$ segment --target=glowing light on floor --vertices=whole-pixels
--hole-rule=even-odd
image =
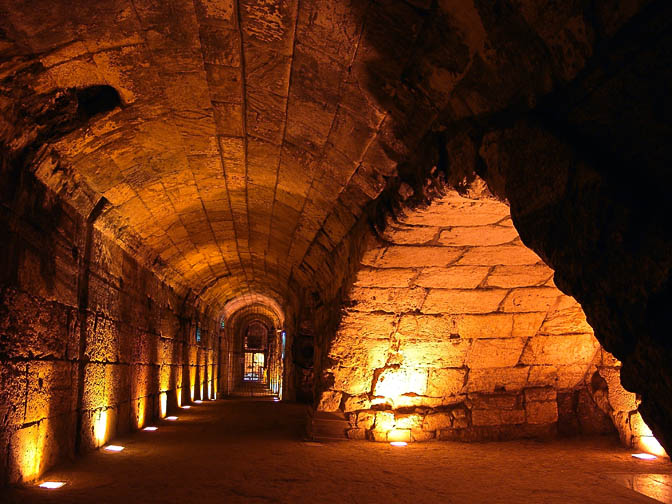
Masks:
[[[114,452],[120,452],[124,450],[124,448],[123,446],[115,445],[109,445],[103,448],[107,451]]]
[[[407,442],[401,441],[394,441],[389,443],[391,444],[389,445],[396,447],[402,447],[407,446]]]
[[[169,416],[164,419],[170,421],[174,421],[178,420],[178,417],[177,416]]]
[[[192,407],[188,405],[185,405],[180,408],[185,409],[189,409]]]
[[[49,489],[57,489],[62,487],[66,484],[65,482],[57,481],[47,481],[38,485],[39,487]]]
[[[195,400],[194,403],[196,404],[200,404],[204,401],[200,400]]]
[[[638,453],[636,454],[632,454],[632,457],[635,458],[643,460],[653,460],[658,458],[654,455],[647,453]]]
[[[273,399],[274,402],[279,402],[280,400],[280,399],[276,397],[274,398]]]
[[[158,430],[158,427],[153,426],[149,426],[142,429],[145,431],[154,431]]]

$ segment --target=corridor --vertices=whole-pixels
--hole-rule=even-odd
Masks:
[[[236,399],[205,402],[180,411],[178,421],[159,420],[157,431],[142,431],[110,441],[126,448],[120,452],[95,451],[71,464],[61,464],[45,475],[42,481],[66,481],[66,486],[55,490],[47,490],[31,485],[9,489],[0,499],[4,503],[195,503],[199,502],[232,503],[508,503],[634,503],[671,502],[667,486],[648,474],[670,474],[672,464],[666,460],[645,461],[633,459],[631,453],[609,438],[546,442],[523,441],[492,443],[474,443],[426,442],[395,448],[386,443],[357,442],[315,443],[304,439],[305,406],[292,403]],[[633,482],[635,486],[658,496],[655,501],[625,487]]]

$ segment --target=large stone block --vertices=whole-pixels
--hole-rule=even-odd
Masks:
[[[375,261],[372,266],[383,268],[402,268],[425,267],[445,267],[455,262],[463,253],[462,249],[456,248],[424,246],[391,246],[386,249]]]
[[[529,367],[525,366],[519,366],[515,367],[491,368],[474,369],[469,372],[467,383],[467,392],[494,392],[495,390],[508,391],[517,391],[523,389],[527,384],[529,372]]]
[[[417,226],[387,226],[383,234],[383,238],[388,241],[397,244],[404,245],[408,244],[415,245],[421,245],[433,241],[439,232],[439,227]]]
[[[343,396],[342,392],[338,391],[329,390],[322,392],[318,405],[317,410],[319,411],[330,412],[339,411],[341,402]]]
[[[474,340],[468,359],[468,365],[471,369],[486,368],[511,367],[515,366],[519,360],[525,345],[525,340],[522,338],[504,338],[502,339],[480,339]]]
[[[427,431],[437,431],[443,429],[452,427],[452,415],[448,412],[437,412],[428,414],[424,419],[422,423],[422,430]]]
[[[543,322],[546,315],[546,312],[534,312],[530,313],[516,313],[512,314],[513,320],[512,337],[523,337],[525,338],[535,336]]]
[[[443,315],[404,314],[400,320],[397,329],[397,333],[398,337],[416,340],[421,339],[429,339],[450,338],[451,334],[454,334],[454,318]]]
[[[507,312],[546,312],[554,305],[561,293],[556,289],[545,287],[532,287],[530,288],[521,288],[512,290],[502,304],[502,311]]]
[[[486,266],[509,265],[533,265],[541,262],[541,259],[531,250],[521,245],[500,245],[488,247],[475,247],[468,250],[460,259],[456,264],[461,265],[479,265]]]
[[[426,395],[434,397],[440,397],[455,396],[464,393],[465,387],[465,380],[467,373],[466,369],[433,369],[429,371]]]
[[[497,265],[488,276],[486,281],[486,285],[492,287],[509,288],[535,286],[544,285],[553,274],[553,271],[544,264],[537,264],[533,265]]]
[[[512,314],[496,313],[491,314],[461,315],[454,317],[455,325],[455,332],[462,338],[468,339],[487,338],[510,338],[512,335],[512,327],[514,327],[514,319]]]
[[[440,339],[409,340],[405,339],[401,341],[399,348],[399,353],[403,358],[403,363],[406,366],[417,367],[428,367],[441,368],[450,367],[454,368],[461,367],[464,363],[470,344],[469,340],[455,339]]]
[[[369,409],[371,406],[371,402],[366,394],[362,394],[355,396],[351,396],[346,399],[344,403],[344,411],[349,412]]]
[[[517,238],[518,234],[515,228],[505,226],[491,225],[488,226],[453,227],[449,229],[442,231],[439,238],[439,243],[448,246],[488,246],[506,244]]]
[[[394,313],[401,313],[415,311],[422,305],[426,295],[426,291],[421,288],[372,288],[354,287],[350,293],[349,297],[353,309],[367,312],[380,311]]]
[[[592,333],[593,331],[586,319],[584,312],[578,303],[574,302],[569,307],[556,309],[549,312],[540,329],[540,333],[550,335],[573,334],[579,333],[581,334]],[[573,300],[571,297],[566,296],[560,300],[565,301],[565,298]]]
[[[496,289],[488,290],[452,290],[432,289],[428,294],[421,309],[423,313],[431,314],[436,313],[461,314],[482,313],[489,313],[497,311],[500,304],[504,299],[508,291]]]
[[[372,370],[382,367],[387,361],[388,353],[390,349],[390,341],[382,339],[356,338],[347,337],[344,335],[339,335],[332,345],[329,354],[329,358],[335,361],[338,366],[348,367],[349,366],[364,366]]]
[[[418,274],[414,269],[402,268],[370,268],[364,267],[357,272],[354,285],[358,287],[377,287],[381,288],[400,287],[409,287],[413,278]]]
[[[374,370],[364,365],[360,365],[356,367],[337,367],[330,370],[333,374],[334,380],[333,388],[338,391],[342,391],[350,395],[357,395],[371,392]]]
[[[472,415],[472,424],[475,426],[493,426],[525,423],[525,410],[523,409],[506,410],[490,409],[473,409],[471,413]]]
[[[342,318],[339,326],[337,339],[343,338],[348,339],[359,339],[363,338],[370,339],[386,339],[390,337],[394,329],[396,323],[396,319],[395,315],[376,313],[347,312]]]
[[[379,375],[374,387],[373,395],[387,397],[392,399],[405,394],[410,394],[425,395],[427,384],[428,373],[426,369],[418,368],[400,367],[386,369]]]
[[[592,334],[572,334],[574,335],[552,336],[537,336],[530,338],[521,359],[522,364],[532,364],[565,365],[591,362],[595,354],[599,347],[599,344]]]
[[[525,408],[527,423],[534,424],[542,424],[553,423],[558,420],[558,412],[557,403],[554,399],[550,401],[526,401]]]
[[[419,286],[429,288],[456,289],[473,289],[479,286],[485,278],[489,270],[488,266],[454,266],[445,268],[433,267],[423,268],[414,284]]]

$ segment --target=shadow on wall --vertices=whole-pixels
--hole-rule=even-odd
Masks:
[[[418,201],[423,199],[428,171],[435,165],[451,184],[479,173],[499,196],[510,200],[513,219],[525,243],[555,269],[558,288],[579,300],[603,345],[623,362],[621,378],[628,388],[642,395],[640,410],[664,445],[672,447],[670,346],[660,339],[669,325],[672,262],[670,233],[664,217],[670,214],[669,200],[661,191],[670,185],[669,125],[665,120],[666,95],[672,78],[670,60],[672,40],[668,26],[672,7],[667,1],[651,1],[645,7],[625,2],[595,4],[589,12],[579,3],[524,9],[501,2],[476,2],[423,9],[400,2],[373,5],[366,14],[361,50],[371,56],[352,73],[388,114],[364,161],[385,178],[395,165]],[[644,166],[647,189],[633,190],[631,166]]]

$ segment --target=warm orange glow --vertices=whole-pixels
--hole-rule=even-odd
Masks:
[[[419,369],[407,368],[402,367],[394,369],[386,369],[380,376],[375,386],[374,395],[385,398],[393,405],[403,402],[402,395],[409,393],[421,395],[425,394],[427,379],[427,372]]]
[[[14,462],[19,469],[21,476],[24,481],[29,481],[35,478],[40,474],[44,441],[44,436],[40,436],[40,424],[35,424],[17,432],[15,444],[16,443],[17,449],[13,451]]]
[[[120,452],[124,450],[125,449],[123,446],[117,445],[109,445],[104,447],[104,450],[111,452]]]
[[[165,418],[167,411],[167,394],[166,392],[162,392],[159,396],[159,406],[160,410],[159,413],[161,418]]]
[[[137,400],[137,408],[136,413],[137,427],[142,428],[145,422],[146,414],[146,408],[147,403],[146,398],[142,397]]]
[[[176,391],[176,402],[178,407],[181,407],[182,405],[182,388],[177,388]]]
[[[67,483],[60,481],[47,481],[38,485],[39,487],[49,489],[57,489],[62,487]]]
[[[105,443],[107,439],[108,421],[108,410],[102,410],[96,413],[96,417],[94,421],[94,437],[96,446],[101,446]]]
[[[401,429],[393,429],[388,432],[387,437],[388,441],[397,442],[405,442],[410,439],[410,431]]]

